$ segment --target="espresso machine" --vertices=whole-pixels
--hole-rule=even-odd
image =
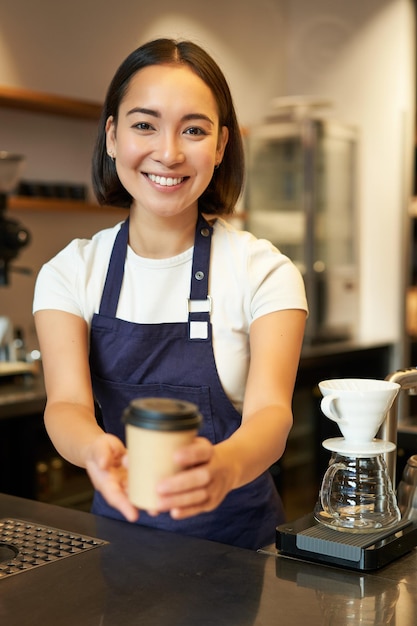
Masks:
[[[29,269],[11,266],[11,262],[17,257],[21,249],[30,243],[30,233],[16,219],[12,219],[6,215],[7,203],[8,196],[16,187],[24,160],[23,156],[0,150],[0,287],[9,285],[10,270],[26,273],[30,273]],[[4,362],[16,361],[16,357],[14,347],[14,337],[12,321],[8,317],[1,315],[0,309],[0,354],[1,374],[8,373],[9,369],[3,369]]]
[[[30,235],[27,229],[22,226],[19,222],[6,216],[7,202],[7,197],[16,187],[24,160],[23,156],[4,151],[0,151],[0,286],[9,284],[9,275],[11,268],[11,263],[17,256],[20,250],[30,242]]]
[[[401,512],[394,493],[395,478],[399,396],[405,391],[413,392],[417,391],[417,367],[397,371],[387,376],[385,380],[389,386],[398,388],[398,396],[394,391],[384,407],[380,405],[381,417],[376,438],[372,438],[365,443],[359,440],[351,440],[352,433],[346,430],[346,426],[341,420],[339,426],[345,436],[324,441],[322,445],[333,453],[325,474],[315,510],[295,521],[278,526],[276,530],[276,547],[279,554],[306,561],[363,571],[376,570],[411,551],[417,544],[417,514],[408,503],[402,503]],[[367,403],[367,392],[357,388],[357,405],[351,402],[351,406],[358,411],[361,405],[372,412]],[[333,392],[322,387],[322,409],[328,417],[329,405]],[[357,379],[358,383],[379,383],[381,387],[385,381],[370,381]],[[340,395],[350,395],[345,389]],[[368,436],[357,426],[362,436]],[[352,475],[352,466],[357,473]],[[345,385],[350,379],[343,379]],[[360,421],[366,421],[363,414]]]

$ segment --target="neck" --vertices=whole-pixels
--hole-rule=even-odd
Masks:
[[[129,229],[129,244],[135,253],[146,258],[169,258],[180,254],[191,247],[194,243],[196,222],[197,220],[197,211],[174,217],[163,217],[152,215],[145,215],[141,212],[140,216],[136,215],[134,209],[131,210]]]

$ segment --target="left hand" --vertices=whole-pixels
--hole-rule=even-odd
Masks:
[[[88,474],[94,487],[98,490],[109,504],[121,512],[128,521],[135,522],[138,518],[139,513],[137,508],[132,505],[128,499],[127,490],[126,450],[122,442],[115,435],[104,433],[94,439],[87,448],[85,466]]]
[[[175,458],[182,470],[173,476],[162,480],[158,486],[159,501],[158,512],[164,512],[169,511],[173,519],[182,519],[215,509],[223,500],[232,487],[232,482],[230,468],[223,462],[217,445],[213,445],[209,440],[198,436],[191,444],[182,448],[176,452]]]

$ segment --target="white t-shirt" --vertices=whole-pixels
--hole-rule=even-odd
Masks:
[[[210,262],[209,291],[212,301],[211,317],[214,355],[221,382],[230,400],[240,410],[242,405],[249,364],[249,329],[252,321],[268,313],[285,309],[307,309],[304,285],[301,275],[293,263],[266,240],[257,239],[250,233],[236,229],[219,217],[214,224]],[[90,240],[76,239],[41,268],[36,283],[33,310],[56,309],[83,317],[90,326],[94,312],[98,312],[109,261],[115,238],[121,224],[99,232]],[[187,300],[189,296],[193,247],[175,257],[163,259],[151,259],[138,256],[128,247],[123,280],[117,311],[117,318],[138,323],[186,322],[188,313]]]

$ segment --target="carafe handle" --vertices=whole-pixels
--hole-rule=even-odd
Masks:
[[[346,465],[340,462],[338,462],[329,466],[323,477],[322,486],[320,492],[320,499],[322,508],[326,513],[330,515],[334,518],[339,517],[339,513],[332,508],[331,503],[331,487],[333,483],[334,478],[337,472],[342,470],[346,470]]]

